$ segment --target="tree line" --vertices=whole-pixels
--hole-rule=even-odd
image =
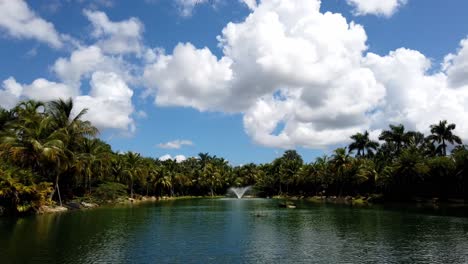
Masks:
[[[388,200],[407,200],[415,197],[447,199],[468,199],[468,148],[455,133],[456,125],[443,121],[430,126],[431,135],[426,136],[418,131],[407,131],[403,125],[391,125],[379,135],[380,142],[371,140],[367,131],[351,136],[352,143],[348,146],[334,150],[331,155],[325,155],[312,162],[305,162],[295,150],[288,150],[280,157],[269,163],[232,166],[223,158],[203,153],[181,162],[144,157],[135,152],[117,153],[109,145],[97,137],[99,130],[83,118],[88,110],[74,111],[73,101],[69,99],[48,102],[28,101],[21,102],[10,110],[0,109],[0,209],[8,213],[15,214],[35,211],[41,206],[52,202],[59,203],[79,197],[93,197],[103,200],[110,200],[127,196],[207,196],[224,195],[230,186],[253,186],[258,196],[288,195],[303,196],[348,196],[381,194]]]

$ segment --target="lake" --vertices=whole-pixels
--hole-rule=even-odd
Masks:
[[[468,220],[465,208],[457,208],[454,214],[449,210],[429,210],[413,207],[395,209],[378,207],[363,208],[340,205],[330,205],[299,202],[296,209],[278,208],[278,201],[269,199],[198,199],[166,201],[114,208],[102,208],[51,215],[34,216],[18,219],[0,218],[0,263],[419,263],[468,263]]]

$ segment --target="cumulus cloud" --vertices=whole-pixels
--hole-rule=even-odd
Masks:
[[[18,84],[14,78],[12,77],[11,77],[3,81],[2,85],[2,89],[0,89],[0,106],[4,108],[9,109],[15,106],[20,99],[23,89],[22,85]]]
[[[34,39],[47,44],[55,48],[59,48],[63,46],[63,43],[60,35],[56,30],[53,24],[40,17],[30,9],[25,1],[21,0],[0,0],[0,31],[4,31],[12,37],[22,39]]]
[[[207,110],[245,113],[244,124],[246,132],[258,143],[269,146],[287,146],[302,145],[312,147],[329,142],[334,143],[350,135],[351,131],[364,127],[370,120],[365,114],[381,101],[384,95],[384,88],[375,79],[372,72],[361,65],[362,54],[367,48],[365,42],[367,38],[363,28],[353,23],[348,23],[340,14],[320,13],[320,2],[305,0],[291,1],[266,0],[261,2],[242,23],[229,23],[218,38],[224,54],[223,58],[217,59],[208,48],[197,49],[189,43],[177,45],[172,54],[159,56],[154,63],[146,67],[145,78],[149,86],[156,91],[156,104],[161,105],[171,105],[190,106],[200,110]],[[274,134],[279,124],[285,124],[280,134]],[[333,139],[328,135],[338,135]]]
[[[158,144],[159,149],[160,148],[167,149],[179,149],[184,146],[192,146],[193,144],[193,142],[189,140],[176,140],[168,142]]]
[[[174,160],[178,163],[185,161],[187,158],[183,155],[177,155],[174,157],[170,156],[172,155],[167,154],[165,155],[164,155],[160,157],[159,156],[159,160],[163,161],[170,160]]]
[[[119,75],[111,72],[101,72],[97,71],[92,74],[90,82],[91,89],[89,95],[79,95],[79,91],[75,87],[69,86],[63,83],[52,82],[41,78],[37,79],[30,84],[20,84],[12,77],[3,81],[2,89],[0,89],[0,106],[9,109],[15,105],[18,101],[25,99],[30,99],[44,101],[73,98],[75,105],[75,111],[80,111],[81,109],[88,108],[88,113],[83,117],[91,122],[97,127],[103,129],[117,129],[132,132],[136,129],[132,116],[134,109],[131,99],[133,95],[133,92],[122,79]]]
[[[107,53],[116,54],[122,54],[133,53],[138,55],[143,52],[142,35],[144,28],[139,19],[133,17],[123,21],[116,22],[110,21],[108,17],[104,12],[98,11],[85,10],[84,14],[93,25],[93,29],[92,36],[98,40],[96,44],[100,47]]]
[[[443,68],[446,72],[448,76],[450,85],[456,88],[459,88],[468,85],[468,39],[465,39],[460,42],[460,48],[456,54],[450,54],[445,57],[444,61]]]
[[[112,128],[132,132],[135,130],[135,126],[134,121],[131,116],[134,111],[131,99],[133,95],[133,92],[122,79],[119,75],[111,72],[102,72],[98,71],[93,73],[90,83],[91,89],[90,94],[76,97],[75,102],[77,110],[85,108],[89,109],[88,113],[84,117],[92,122],[96,126],[99,128]]]
[[[102,71],[118,73],[123,78],[127,81],[131,81],[131,70],[132,66],[127,64],[121,57],[109,56],[104,53],[101,48],[95,45],[91,45],[86,47],[81,47],[73,51],[69,57],[62,57],[56,60],[53,66],[51,67],[53,72],[64,82],[70,85],[79,86],[82,78],[89,78],[92,73],[96,71]]]
[[[135,124],[133,116],[144,117],[145,113],[135,111],[132,101],[133,91],[128,85],[135,81],[134,71],[134,65],[128,62],[123,56],[128,53],[138,53],[144,48],[140,42],[143,27],[137,19],[133,18],[120,22],[114,22],[109,20],[105,13],[86,10],[85,14],[94,26],[93,34],[97,42],[88,46],[78,45],[76,49],[72,51],[69,57],[61,57],[51,66],[51,70],[57,78],[57,82],[47,80],[39,77],[30,84],[20,84],[12,77],[4,80],[0,92],[0,106],[11,109],[19,100],[31,99],[44,101],[73,98],[75,103],[75,110],[78,111],[84,108],[88,108],[88,113],[83,117],[101,129],[116,129],[131,133],[135,131]],[[82,93],[81,89],[84,82],[89,82],[89,93]],[[5,3],[0,0],[0,5]],[[11,2],[21,2],[16,0]]]
[[[383,123],[403,123],[409,128],[429,133],[429,125],[436,123],[440,120],[446,120],[457,124],[457,133],[467,141],[468,127],[465,121],[468,113],[468,86],[464,86],[457,89],[451,84],[450,77],[443,72],[428,73],[431,66],[431,61],[418,51],[401,48],[385,56],[381,56],[371,53],[366,56],[364,63],[374,72],[376,79],[386,87],[385,104],[375,111],[372,124],[373,128],[382,128],[387,125]],[[448,66],[449,73],[452,66]]]
[[[354,15],[380,15],[388,17],[392,16],[397,10],[399,8],[407,3],[407,0],[346,0],[348,4],[354,7]]]
[[[156,96],[155,103],[159,105],[187,106],[203,111],[239,112],[244,114],[243,120],[245,131],[256,143],[270,147],[287,148],[298,146],[321,148],[350,141],[348,136],[367,129],[375,136],[390,123],[404,123],[408,128],[427,131],[429,125],[444,119],[460,124],[457,128],[460,135],[468,135],[468,129],[462,123],[468,112],[466,66],[468,62],[467,49],[468,41],[462,41],[458,52],[447,56],[442,72],[429,73],[431,61],[418,51],[401,48],[383,56],[367,52],[367,36],[362,26],[349,22],[340,14],[320,13],[320,0],[264,0],[254,7],[251,14],[243,21],[226,25],[218,39],[224,55],[218,58],[207,48],[197,48],[189,43],[179,43],[170,54],[162,53],[154,57],[145,70],[144,78],[147,85]],[[396,7],[404,3],[397,1]]]
[[[60,99],[67,99],[75,96],[79,93],[75,89],[62,83],[52,82],[45,79],[41,78],[35,80],[29,85],[17,83],[13,77],[11,77],[4,81],[5,88],[10,91],[14,90],[14,93],[18,99],[21,96],[32,99],[42,101],[46,101]]]
[[[156,104],[166,106],[190,106],[201,110],[205,110],[215,106],[222,105],[228,96],[227,82],[231,80],[232,76],[232,71],[230,68],[231,61],[227,58],[219,60],[214,56],[208,48],[200,49],[196,49],[191,43],[180,44],[175,47],[172,55],[159,54],[155,63],[147,66],[144,72],[144,78],[148,87],[152,87],[159,90],[156,99]]]

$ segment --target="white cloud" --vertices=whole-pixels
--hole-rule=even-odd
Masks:
[[[19,100],[26,99],[31,99],[45,101],[55,100],[60,98],[64,99],[73,98],[75,105],[74,111],[80,111],[81,109],[88,108],[88,113],[83,117],[91,122],[100,129],[118,129],[124,131],[133,132],[135,128],[134,120],[131,117],[134,111],[132,100],[133,92],[122,79],[119,75],[111,72],[100,72],[98,71],[93,73],[90,82],[91,89],[89,95],[79,95],[79,91],[75,88],[62,83],[52,82],[41,78],[34,81],[30,85],[20,84],[12,77],[3,81],[3,87],[0,91],[0,106],[9,109],[13,107]]]
[[[41,101],[47,101],[59,99],[67,99],[75,96],[79,93],[74,88],[61,83],[51,82],[45,79],[40,78],[35,80],[30,84],[20,84],[12,77],[10,77],[3,81],[3,87],[0,91],[0,106],[9,109],[15,106],[20,100],[27,99],[31,99]]]
[[[111,22],[103,12],[84,11],[94,26],[94,35],[97,39],[97,43],[87,46],[78,46],[69,56],[57,59],[51,68],[52,71],[60,81],[54,82],[41,78],[37,79],[30,84],[20,84],[12,77],[4,81],[0,93],[0,105],[7,108],[13,107],[19,100],[28,99],[47,101],[62,98],[74,98],[76,112],[77,111],[88,107],[88,112],[84,117],[89,120],[100,129],[115,129],[131,133],[135,131],[135,123],[133,117],[144,117],[144,111],[136,112],[132,103],[133,91],[127,84],[136,82],[137,78],[133,72],[136,66],[126,60],[123,55],[130,52],[139,53],[142,48],[140,41],[143,27],[138,20],[133,18],[120,22]],[[83,94],[80,90],[82,83],[89,81],[89,94]],[[106,41],[110,41],[113,46],[106,45]]]
[[[52,70],[61,80],[70,85],[79,86],[82,78],[89,78],[92,73],[96,71],[114,72],[119,74],[126,82],[131,82],[132,78],[131,74],[132,66],[127,64],[122,58],[118,57],[105,55],[100,47],[93,45],[86,47],[82,47],[72,52],[69,58],[64,58],[64,57],[57,59],[52,68]]]
[[[55,100],[60,98],[63,99],[67,99],[78,95],[78,91],[77,91],[72,87],[66,85],[62,83],[52,82],[42,78],[40,78],[33,81],[30,85],[24,86],[23,91],[25,96],[29,98],[33,98],[37,100],[46,101]]]
[[[450,85],[456,88],[462,87],[468,85],[468,39],[463,39],[460,43],[460,48],[456,54],[450,54],[445,57],[444,62],[443,68],[446,72],[448,76]]]
[[[355,15],[380,15],[388,17],[392,16],[397,10],[399,8],[407,3],[407,0],[346,0],[348,4],[354,7],[354,11]]]
[[[133,17],[123,21],[117,22],[110,21],[107,15],[103,12],[97,11],[86,10],[83,12],[92,24],[94,29],[93,30],[92,35],[98,40],[96,45],[102,48],[104,52],[112,54],[122,54],[133,53],[138,55],[143,52],[142,35],[144,28],[143,24],[141,23],[139,19]]]
[[[0,0],[0,30],[4,30],[9,35],[15,38],[24,39],[34,39],[46,43],[55,48],[59,48],[63,46],[63,43],[59,34],[52,23],[46,21],[37,15],[30,9],[25,1],[21,0]]]
[[[160,157],[159,156],[159,160],[163,161],[170,160],[174,160],[178,163],[185,161],[187,158],[183,155],[177,155],[174,157],[170,156],[172,155],[167,154],[165,155],[164,155]]]
[[[370,122],[366,114],[381,101],[384,95],[384,87],[377,83],[371,71],[361,66],[362,53],[366,50],[366,34],[361,26],[346,22],[345,18],[340,15],[330,13],[320,14],[320,1],[300,0],[266,0],[261,2],[242,23],[229,23],[218,38],[225,56],[218,60],[207,48],[197,49],[190,44],[178,44],[171,55],[162,55],[157,58],[155,63],[148,66],[145,72],[145,79],[156,92],[156,104],[161,105],[171,105],[190,106],[200,110],[245,112],[244,123],[246,132],[258,143],[269,146],[284,147],[299,145],[314,147],[325,144],[338,142],[349,136],[351,132],[363,127]],[[285,124],[280,134],[274,134],[280,124]]]
[[[131,99],[133,95],[133,92],[122,79],[120,76],[112,72],[108,73],[98,71],[93,73],[90,83],[91,89],[90,94],[76,97],[75,100],[76,110],[88,108],[88,112],[85,116],[85,118],[91,121],[96,127],[104,129],[108,128],[119,129],[125,131],[133,132],[135,129],[134,121],[131,116],[134,111]]]
[[[13,77],[11,77],[3,81],[2,85],[2,89],[0,89],[0,106],[7,109],[10,109],[15,106],[20,99],[20,97],[23,91],[23,87],[19,84],[16,81]]]
[[[189,140],[176,140],[168,142],[158,144],[159,149],[160,148],[167,149],[179,149],[184,146],[192,146],[193,144],[193,142]]]
[[[400,49],[383,56],[366,52],[367,36],[362,26],[347,21],[341,14],[320,13],[320,1],[302,0],[263,0],[243,22],[229,23],[218,38],[223,55],[219,60],[208,48],[198,49],[189,43],[178,44],[172,54],[158,54],[146,68],[144,77],[147,85],[156,96],[156,104],[192,107],[202,111],[240,112],[244,114],[243,122],[246,133],[258,144],[280,148],[300,146],[312,148],[322,148],[349,141],[349,135],[368,129],[375,136],[390,123],[404,123],[408,128],[427,131],[429,125],[445,119],[458,124],[457,131],[460,135],[468,135],[468,128],[464,125],[468,110],[468,78],[465,78],[468,67],[468,41],[462,41],[460,51],[446,58],[444,71],[428,74],[432,64],[424,55],[414,50]]]
[[[373,128],[385,128],[388,123],[403,123],[409,128],[429,133],[429,126],[441,120],[446,120],[457,124],[456,133],[468,141],[468,125],[466,121],[468,110],[468,85],[455,89],[450,82],[450,76],[443,72],[427,73],[431,66],[431,61],[418,51],[403,49],[398,49],[385,56],[381,56],[371,53],[366,56],[364,62],[374,73],[378,81],[382,83],[386,88],[385,104],[375,113],[372,124]]]
[[[215,106],[222,105],[228,96],[227,83],[232,77],[232,73],[230,67],[231,62],[228,58],[219,60],[214,56],[208,48],[200,49],[196,49],[193,45],[189,44],[180,44],[175,47],[172,55],[159,54],[156,63],[147,66],[144,73],[144,78],[147,86],[158,90],[158,94],[156,100],[157,105],[172,106],[190,106],[201,110],[205,110]]]

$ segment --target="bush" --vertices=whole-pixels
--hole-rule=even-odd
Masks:
[[[0,169],[0,206],[6,214],[24,214],[36,211],[43,205],[50,203],[49,196],[53,190],[50,183],[42,182],[38,184],[25,182],[21,182],[18,178],[12,178],[13,174],[20,178],[31,172],[23,170],[8,170]]]
[[[97,199],[105,201],[110,200],[115,200],[122,197],[126,197],[127,195],[127,186],[124,185],[119,183],[108,182],[106,183],[100,184],[95,190],[93,194],[93,196]]]

